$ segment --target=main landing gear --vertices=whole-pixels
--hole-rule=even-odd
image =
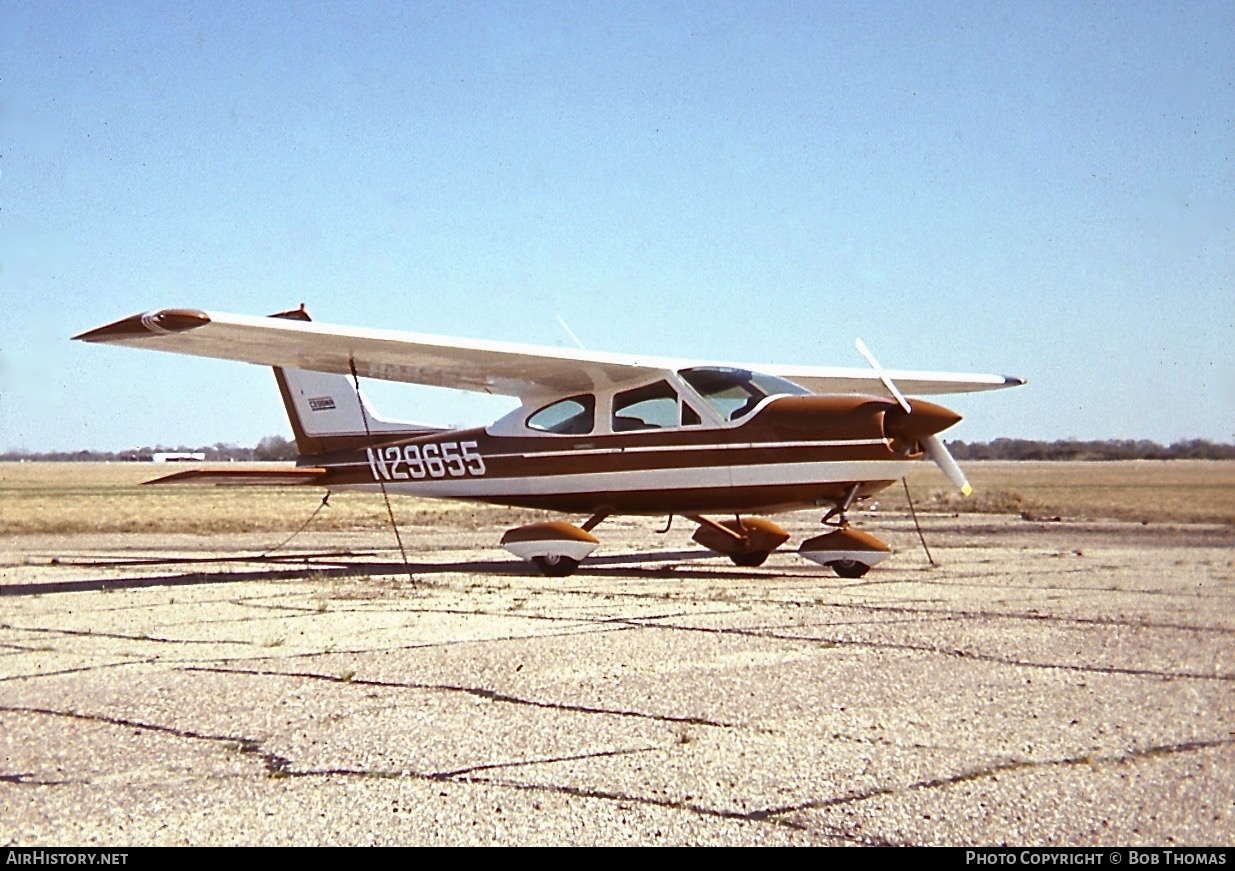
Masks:
[[[608,514],[596,514],[580,527],[561,521],[535,523],[511,529],[504,534],[500,544],[510,552],[533,565],[544,575],[550,577],[565,577],[574,573],[582,560],[591,554],[600,542],[590,533]],[[699,525],[693,537],[695,541],[714,551],[728,556],[737,566],[752,567],[762,565],[772,551],[790,538],[789,533],[771,521],[761,518],[740,518],[719,522],[699,516],[690,516]]]
[[[697,515],[687,517],[699,525],[691,538],[706,548],[727,556],[738,566],[754,567],[764,564],[771,551],[789,539],[790,535],[778,525],[767,519],[755,517],[737,518],[719,522]]]
[[[510,552],[535,566],[546,577],[565,577],[574,573],[582,561],[595,550],[600,541],[590,532],[609,515],[600,512],[580,526],[561,521],[535,523],[511,529],[504,534],[500,543]],[[858,579],[892,553],[890,547],[873,536],[850,527],[844,515],[858,493],[856,484],[841,502],[823,518],[823,524],[834,527],[831,531],[804,541],[797,550],[800,556],[831,569],[841,578]],[[731,520],[717,521],[698,515],[686,515],[698,525],[692,537],[700,545],[725,556],[738,566],[755,567],[762,565],[771,553],[790,538],[789,532],[766,518],[736,516]]]
[[[760,566],[773,550],[789,539],[789,533],[770,520],[756,517],[738,517],[733,520],[718,522],[697,516],[690,516],[699,526],[693,536],[694,540],[705,547],[729,557],[736,565],[750,567]],[[840,577],[850,579],[861,578],[872,567],[891,554],[890,548],[874,536],[851,528],[839,510],[826,517],[825,523],[837,517],[834,530],[803,542],[798,551],[800,556],[830,568]]]

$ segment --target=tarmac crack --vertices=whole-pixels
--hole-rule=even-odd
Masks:
[[[1152,746],[1122,754],[1098,757],[1084,755],[1048,760],[1013,760],[898,786],[884,786],[840,796],[750,810],[709,806],[686,799],[663,798],[564,784],[524,783],[503,778],[475,777],[476,772],[489,770],[650,752],[662,748],[652,747],[630,748],[567,756],[488,764],[437,772],[388,771],[339,768],[297,771],[291,759],[264,749],[257,739],[205,733],[112,716],[39,708],[4,706],[0,711],[63,717],[167,734],[178,737],[220,743],[236,751],[258,757],[269,778],[342,776],[381,779],[415,779],[424,781],[487,785],[527,792],[534,792],[683,811],[709,818],[774,825],[798,831],[820,830],[817,826],[791,818],[795,814],[839,807],[881,797],[946,788],[1012,772],[1035,769],[1124,763],[1235,745],[1235,739],[1200,740]],[[892,845],[894,841],[826,826],[827,836],[856,843]],[[76,781],[38,781],[29,773],[0,775],[0,782],[22,785],[61,785]],[[336,680],[328,676],[301,675]]]
[[[576,754],[568,756],[523,760],[515,762],[493,763],[466,767],[449,771],[439,772],[427,775],[430,779],[443,780],[456,780],[470,778],[475,772],[520,767],[603,758],[611,758],[621,756],[646,753],[662,749],[656,746]]]
[[[144,664],[152,664],[158,660],[154,658],[129,658],[116,662],[103,663],[92,665],[61,669],[53,671],[33,673],[24,673],[0,676],[0,682],[32,679],[38,679],[90,672],[106,669]]]
[[[57,786],[82,784],[87,781],[71,780],[51,780],[41,779],[31,772],[0,774],[0,783],[7,783],[28,786]]]
[[[552,793],[577,798],[593,799],[621,803],[642,805],[673,810],[686,811],[700,816],[735,821],[765,823],[801,831],[808,827],[791,820],[781,819],[774,816],[759,816],[757,812],[750,812],[706,806],[689,800],[634,795],[613,791],[565,785],[530,784],[501,779],[467,777],[453,782],[478,783],[529,792]]]
[[[1228,682],[1235,681],[1235,674],[1206,674],[1191,672],[1172,672],[1116,666],[1082,665],[1067,663],[1036,662],[1011,657],[929,645],[816,636],[808,636],[730,627],[699,627],[670,624],[643,623],[639,617],[622,621],[637,627],[726,635],[733,635],[803,643],[827,649],[845,646],[926,653],[1024,668],[1150,677],[1166,680],[1181,679]]]
[[[738,724],[695,717],[652,714],[643,712],[579,705],[561,702],[549,702],[525,698],[482,687],[472,687],[460,685],[382,681],[309,672],[291,672],[271,670],[230,669],[196,666],[188,666],[181,670],[187,671],[229,674],[243,674],[255,676],[311,679],[349,685],[397,689],[407,689],[466,694],[491,701],[573,713],[592,714],[635,718],[682,725],[691,725],[722,728],[738,728]]]
[[[947,776],[918,781],[901,786],[885,786],[837,797],[766,809],[752,813],[762,816],[772,817],[812,810],[821,810],[864,801],[874,798],[918,791],[939,789],[1017,771],[1079,766],[1093,767],[1099,764],[1117,764],[1223,747],[1235,746],[1235,739],[1200,740],[1152,746],[1122,754],[1103,756],[1084,755],[1046,760],[1012,760]]]
[[[1235,627],[1215,626],[1169,623],[1137,622],[1100,617],[1071,617],[1030,612],[1021,614],[993,611],[972,611],[958,610],[940,611],[933,609],[898,606],[877,606],[853,604],[840,607],[877,613],[906,613],[912,615],[945,615],[950,619],[958,618],[1003,619],[1015,621],[1050,622],[1098,627],[1119,627],[1135,629],[1170,630],[1203,633],[1228,634],[1235,635]]]
[[[105,715],[22,706],[0,706],[0,711],[19,714],[32,714],[65,718],[86,722],[96,722],[119,727],[137,729],[187,739],[221,743],[232,750],[257,756],[262,762],[268,776],[274,777],[285,776],[292,765],[291,760],[272,752],[262,750],[262,742],[252,738],[211,734],[150,723],[143,721]]]
[[[196,644],[201,645],[236,644],[242,645],[258,646],[256,642],[236,640],[222,640],[182,639],[168,638],[146,634],[131,635],[127,634],[92,630],[78,630],[62,628],[38,627],[23,627],[0,623],[0,630],[47,634],[51,635],[140,642],[147,642],[182,645]],[[204,621],[202,622],[230,622],[229,621]]]
[[[274,779],[338,776],[378,779],[413,779],[438,783],[481,784],[528,792],[552,793],[574,797],[643,805],[690,812],[701,816],[751,822],[764,822],[796,830],[804,830],[804,826],[791,820],[783,820],[764,812],[746,812],[710,807],[686,800],[664,799],[561,784],[531,784],[497,778],[475,777],[477,771],[651,752],[662,748],[644,747],[613,750],[563,757],[490,764],[440,772],[423,772],[335,768],[297,771],[289,758],[263,749],[261,742],[251,738],[206,733],[106,715],[28,707],[0,706],[0,711],[59,717],[150,731],[182,738],[219,743],[231,750],[255,756],[261,760],[267,777]],[[43,785],[60,785],[56,783],[27,780],[28,775],[12,775],[3,779],[7,782]]]
[[[631,631],[631,626],[616,625],[602,626],[582,622],[575,631],[546,632],[531,634],[513,634],[477,639],[463,639],[443,641],[432,641],[392,646],[333,648],[309,650],[292,653],[283,653],[276,656],[260,656],[242,657],[232,654],[213,657],[198,657],[191,660],[197,662],[229,662],[241,659],[252,662],[271,661],[288,661],[296,659],[316,659],[324,656],[349,655],[442,648],[473,644],[486,644],[548,638],[565,638],[607,632]]]

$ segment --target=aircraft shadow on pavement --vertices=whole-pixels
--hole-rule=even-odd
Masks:
[[[96,560],[85,562],[60,561],[57,566],[114,569],[128,567],[140,569],[161,565],[214,565],[224,563],[259,563],[283,566],[290,562],[309,562],[305,565],[244,570],[194,571],[118,578],[112,577],[0,585],[0,596],[23,596],[78,592],[239,583],[253,581],[314,580],[350,577],[417,575],[422,576],[459,573],[540,577],[531,566],[516,560],[470,560],[450,562],[431,562],[353,561],[347,558],[362,557],[366,554],[314,554],[271,557],[260,555],[245,557]],[[721,566],[681,566],[680,562],[719,557],[709,551],[657,551],[592,557],[581,566],[574,577],[721,579],[735,580],[764,578],[784,572]]]

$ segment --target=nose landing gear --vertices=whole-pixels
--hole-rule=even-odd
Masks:
[[[891,548],[885,543],[870,534],[851,528],[845,515],[857,496],[859,485],[855,484],[846,493],[844,498],[823,517],[822,523],[836,527],[831,531],[804,541],[800,546],[798,552],[800,556],[830,568],[841,578],[854,579],[864,576],[873,567],[891,554]]]
[[[837,530],[804,541],[799,548],[799,555],[816,563],[829,567],[840,577],[849,579],[860,578],[872,567],[891,555],[891,550],[888,545],[871,535],[851,528],[847,523],[843,523]]]

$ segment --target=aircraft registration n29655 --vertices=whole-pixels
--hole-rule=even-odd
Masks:
[[[568,350],[314,323],[302,307],[265,318],[175,308],[135,315],[75,336],[80,340],[271,365],[295,435],[297,467],[253,474],[198,469],[161,479],[304,483],[332,489],[373,490],[544,509],[576,516],[582,523],[536,522],[506,531],[501,544],[549,576],[568,576],[599,545],[592,532],[606,517],[625,514],[682,516],[696,523],[695,541],[741,566],[757,566],[791,537],[779,525],[758,515],[823,506],[825,532],[799,544],[798,553],[847,577],[859,577],[891,552],[885,543],[848,525],[846,514],[854,505],[894,483],[927,456],[966,494],[970,486],[937,435],[960,420],[956,412],[914,396],[993,390],[1023,384],[1023,379],[998,375],[883,370],[858,341],[872,368],[718,364],[714,362]],[[359,376],[516,397],[520,407],[485,427],[451,430],[383,419],[372,412],[359,387]]]

